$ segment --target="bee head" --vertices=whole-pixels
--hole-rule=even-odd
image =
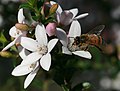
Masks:
[[[74,40],[74,41],[77,46],[80,42],[80,37],[77,36]]]
[[[79,39],[81,43],[84,43],[86,40],[86,36],[82,35],[84,36],[81,35]]]

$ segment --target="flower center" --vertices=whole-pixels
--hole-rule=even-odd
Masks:
[[[48,50],[47,46],[43,45],[39,46],[38,45],[38,50],[37,50],[39,54],[43,54],[42,55],[46,54]]]
[[[38,63],[33,63],[29,66],[29,70],[33,71],[35,68],[37,64]]]
[[[34,69],[36,65],[35,63],[33,64],[32,65],[31,63],[30,68]]]
[[[68,46],[68,48],[71,52],[78,51],[80,50],[79,46],[75,45],[70,45],[72,46]]]
[[[76,51],[80,51],[81,50],[79,45],[73,44],[73,42],[67,44],[69,45],[67,46],[70,51],[72,52]]]

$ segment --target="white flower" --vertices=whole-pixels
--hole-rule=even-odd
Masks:
[[[34,63],[39,60],[40,60],[40,64],[43,69],[47,71],[48,71],[51,65],[51,57],[50,53],[51,51],[54,47],[58,40],[59,39],[53,39],[48,42],[47,35],[46,36],[46,31],[43,25],[37,25],[36,27],[35,34],[36,40],[30,38],[24,37],[21,38],[21,45],[28,50],[32,52],[33,53],[31,53],[23,60],[23,64],[25,64],[25,65]]]
[[[76,8],[68,10],[64,10],[64,12],[59,4],[58,7],[58,8],[56,12],[57,14],[57,19],[58,23],[66,26],[67,25],[68,25],[73,21],[87,16],[89,14],[87,13],[86,13],[76,16],[78,13],[78,9]],[[56,2],[52,1],[50,1],[51,5],[56,4]]]
[[[71,55],[72,53],[79,56],[86,58],[91,59],[91,55],[88,51],[84,51],[79,49],[76,50],[78,51],[74,50],[71,49],[73,41],[74,41],[74,38],[81,35],[81,27],[78,21],[73,21],[70,28],[68,35],[68,37],[65,32],[65,31],[59,28],[58,27],[56,33],[58,38],[58,40],[59,38],[63,46],[62,47],[62,51],[63,53]]]
[[[11,37],[15,38],[12,42],[7,45],[2,51],[4,51],[8,49],[16,43],[20,43],[20,40],[22,36],[26,36],[27,31],[22,31],[16,28],[16,26],[14,26],[10,29],[9,33]],[[20,24],[24,24],[25,22],[25,18],[23,14],[23,9],[21,8],[18,12],[18,23]]]
[[[40,67],[41,66],[44,70],[48,71],[51,65],[51,57],[50,53],[53,48],[57,42],[59,40],[57,39],[53,39],[48,42],[47,35],[46,36],[46,31],[43,25],[37,25],[35,32],[35,34],[36,40],[30,39],[32,38],[22,37],[21,40],[21,45],[24,47],[22,48],[19,46],[18,48],[20,52],[19,54],[23,60],[21,64],[16,67],[12,72],[12,75],[16,76],[20,76],[29,74],[25,80],[24,84],[24,88],[27,88],[32,81],[36,75]],[[32,53],[29,52],[24,49],[30,50],[28,51],[32,51]]]
[[[15,70],[12,71],[12,75],[17,76],[21,76],[29,74],[26,78],[24,84],[24,88],[27,88],[32,81],[36,75],[39,69],[40,68],[39,63],[38,61],[34,63],[30,64],[24,65],[24,61],[22,61],[22,63],[13,69]],[[20,54],[22,54],[19,56],[22,56],[23,60],[27,57],[28,53],[29,54],[31,53],[29,52],[26,53],[26,51],[23,47],[22,50]]]

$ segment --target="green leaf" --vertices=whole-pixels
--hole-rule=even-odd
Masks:
[[[39,0],[37,3],[38,10],[41,6],[43,6],[45,0]]]
[[[32,16],[32,19],[36,21],[38,21],[40,17],[38,16]]]
[[[3,43],[7,42],[7,40],[4,35],[3,32],[0,32],[0,42]]]
[[[10,49],[10,51],[13,51],[18,52],[18,48],[17,50],[16,46],[12,46]]]
[[[32,5],[36,4],[38,0],[28,0],[28,2],[31,6]]]
[[[53,17],[49,17],[44,23],[46,24],[51,22],[55,22],[55,19]]]
[[[26,3],[24,3],[20,5],[19,8],[24,8],[33,9],[33,8],[30,4]]]

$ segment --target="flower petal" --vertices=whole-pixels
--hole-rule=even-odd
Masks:
[[[57,11],[56,13],[56,17],[58,24],[60,24],[60,20],[61,14],[60,15]]]
[[[69,25],[72,21],[73,15],[70,11],[66,10],[62,12],[60,18],[60,23],[65,26]]]
[[[25,90],[30,84],[36,75],[39,69],[39,66],[38,68],[30,73],[25,80],[24,85]]]
[[[48,52],[52,52],[51,51],[54,47],[58,41],[58,39],[53,39],[49,41],[48,46]]]
[[[78,13],[78,9],[77,8],[69,10],[73,15],[73,20],[74,18]]]
[[[51,57],[50,53],[48,53],[42,57],[40,61],[40,64],[43,69],[47,71],[49,71],[51,64]]]
[[[18,21],[19,23],[23,23],[25,19],[25,16],[23,14],[23,8],[21,8],[18,12]]]
[[[16,40],[13,41],[6,46],[6,47],[1,50],[4,51],[5,51],[11,47],[16,43]]]
[[[88,16],[88,13],[83,13],[85,14],[82,14],[74,18],[74,20],[80,19],[85,17]]]
[[[70,27],[70,28],[69,32],[68,37],[73,37],[74,38],[81,35],[81,28],[80,23],[76,20],[74,21],[73,21]]]
[[[9,34],[10,36],[14,38],[15,38],[22,34],[23,33],[14,26],[10,29]]]
[[[72,53],[81,57],[82,57],[86,58],[91,59],[92,56],[91,56],[90,52],[86,51],[74,51],[76,52],[72,52]]]
[[[35,32],[36,40],[40,43],[38,44],[44,45],[42,44],[47,45],[48,42],[46,32],[44,25],[37,25]]]
[[[24,65],[35,63],[37,61],[43,56],[41,55],[37,52],[34,52],[30,54],[24,59],[23,60],[21,64]]]
[[[56,33],[56,34],[58,38],[62,44],[62,45],[67,47],[68,41],[67,36],[65,31],[59,28],[57,28]]]
[[[26,49],[21,46],[18,46],[19,54],[22,59],[25,59],[27,56],[28,54],[29,56],[30,52],[26,50]]]
[[[33,38],[21,37],[21,45],[25,48],[31,51],[36,51],[37,49],[38,44],[35,40],[31,39]]]
[[[62,46],[62,53],[70,55],[72,55],[72,54],[68,49],[67,47]]]
[[[25,75],[29,73],[34,69],[29,67],[31,66],[30,65],[32,64],[24,65],[20,65],[22,64],[18,65],[17,68],[16,66],[12,72],[12,75],[17,76],[21,76]]]

